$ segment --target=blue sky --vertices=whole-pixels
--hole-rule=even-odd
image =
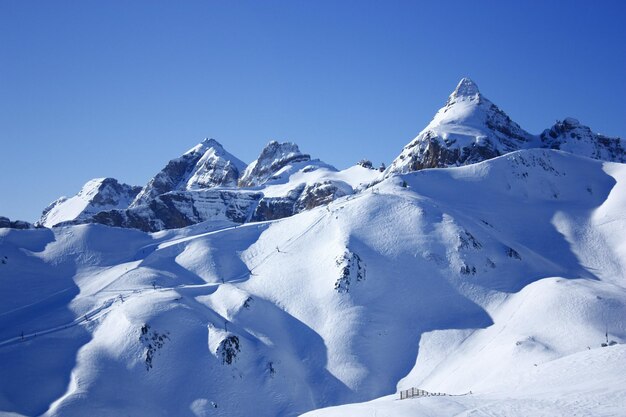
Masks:
[[[0,215],[34,221],[48,203],[62,195],[74,195],[90,178],[110,176],[131,184],[143,185],[170,160],[206,137],[217,138],[230,152],[250,163],[270,139],[296,141],[302,150],[342,169],[364,157],[388,164],[430,120],[463,75],[473,78],[482,92],[531,133],[538,133],[558,119],[572,115],[602,134],[626,137],[626,1],[514,1],[188,1],[36,1],[2,0],[0,6]]]

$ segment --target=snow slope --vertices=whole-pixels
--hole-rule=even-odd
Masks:
[[[372,415],[379,417],[452,416],[464,417],[475,416],[539,417],[600,416],[622,416],[626,407],[626,396],[624,370],[624,363],[626,359],[626,345],[616,345],[605,348],[598,348],[573,354],[523,372],[508,380],[503,380],[498,388],[491,391],[462,395],[421,397],[399,400],[397,395],[391,395],[365,403],[347,405],[318,410],[303,415],[307,417],[358,417]]]
[[[626,249],[622,237],[626,227],[626,167],[551,150],[526,150],[465,167],[426,170],[387,179],[374,186],[284,219],[252,223],[208,222],[153,234],[92,224],[35,230],[0,229],[0,275],[0,365],[0,411],[30,416],[132,415],[137,416],[294,416],[318,408],[382,398],[370,403],[318,411],[319,415],[385,415],[542,415],[559,414],[615,415],[624,410],[626,318]],[[473,395],[397,401],[384,397],[412,386],[438,392]],[[618,345],[601,348],[607,334]],[[353,188],[362,170],[349,179]],[[336,181],[346,181],[343,173],[334,173]]]

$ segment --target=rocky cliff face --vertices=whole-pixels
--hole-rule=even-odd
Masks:
[[[255,209],[251,219],[253,221],[258,221],[273,220],[291,216],[300,212],[331,203],[336,199],[354,193],[353,188],[345,182],[339,181],[325,180],[327,181],[318,182],[311,184],[302,183],[291,190],[284,196],[262,198]]]
[[[249,220],[258,202],[263,197],[262,193],[241,190],[210,189],[206,190],[170,192],[153,198],[148,204],[137,206],[122,210],[101,211],[86,222],[104,224],[110,226],[139,229],[148,232],[179,228],[209,220],[225,220],[237,223],[243,223]],[[71,223],[81,223],[81,221]]]

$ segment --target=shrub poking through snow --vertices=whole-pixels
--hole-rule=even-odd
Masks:
[[[148,324],[144,324],[141,328],[141,334],[139,339],[146,349],[145,354],[145,362],[146,370],[149,371],[153,366],[153,360],[155,355],[164,345],[165,341],[169,339],[168,332],[163,333],[159,333],[153,330],[151,332],[151,328]]]
[[[270,377],[274,377],[276,371],[273,365],[273,363],[272,361],[268,361],[266,367],[266,369]]]
[[[359,282],[365,280],[365,266],[359,256],[355,253],[348,251],[346,251],[336,259],[336,264],[340,270],[340,275],[335,284],[334,289],[341,293],[348,293],[351,283],[355,281]]]
[[[234,335],[230,335],[221,341],[215,353],[222,356],[222,364],[226,364],[231,365],[235,360],[237,355],[240,351],[240,345],[238,337]]]
[[[464,275],[475,275],[477,271],[475,267],[476,266],[463,265],[460,270],[460,273]]]
[[[480,249],[482,246],[482,244],[476,240],[472,234],[464,230],[463,232],[458,235],[459,244],[458,245],[458,249],[467,249],[471,246],[475,249]]]

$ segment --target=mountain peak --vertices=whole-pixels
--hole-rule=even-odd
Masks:
[[[525,131],[499,108],[480,93],[477,85],[470,78],[462,78],[449,98],[447,102],[435,115],[433,119],[419,135],[403,149],[402,153],[395,159],[387,171],[387,175],[394,173],[403,173],[428,168],[464,165],[478,162],[526,147],[532,140],[532,135]]]
[[[196,153],[204,153],[208,149],[212,148],[216,150],[224,150],[223,146],[216,140],[212,138],[205,138],[198,144],[192,148],[188,150],[185,154]]]
[[[273,140],[266,145],[259,156],[257,160],[253,161],[246,169],[239,182],[239,186],[247,187],[261,185],[270,178],[273,174],[289,164],[299,162],[309,161],[311,159],[309,154],[303,154],[295,143],[289,142],[280,143]]]
[[[455,97],[459,98],[463,97],[472,98],[480,94],[477,84],[469,78],[465,77],[460,80],[460,81],[451,96],[451,97]]]

